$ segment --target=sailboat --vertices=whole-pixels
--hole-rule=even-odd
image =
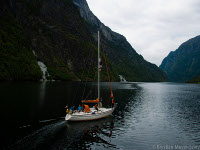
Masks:
[[[112,100],[112,107],[108,108],[103,107],[102,105],[102,101],[100,98],[100,74],[101,68],[100,61],[101,63],[100,54],[100,34],[98,30],[98,96],[96,100],[82,100],[82,104],[85,106],[85,110],[80,112],[73,112],[71,115],[70,113],[66,114],[65,120],[70,121],[84,121],[95,120],[107,117],[111,115],[115,109],[117,105],[117,103],[114,103],[114,98],[111,85],[108,69],[105,56],[104,49],[103,50],[106,67],[109,81],[111,92],[110,100]],[[90,104],[88,103],[98,106],[98,108],[92,107],[93,108],[88,108],[90,107],[86,104]],[[101,42],[102,44],[102,39]],[[103,44],[102,47],[103,49]]]

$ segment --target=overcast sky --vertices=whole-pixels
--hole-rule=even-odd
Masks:
[[[134,49],[146,59],[146,60],[159,66],[164,58],[168,55],[170,51],[176,50],[182,43],[195,36],[200,35],[200,0],[87,0],[89,6],[91,10],[105,25],[110,27],[114,31],[119,33],[125,36]]]

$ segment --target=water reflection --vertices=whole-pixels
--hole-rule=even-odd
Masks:
[[[64,121],[58,121],[45,126],[42,128],[35,131],[31,134],[23,138],[14,144],[8,147],[8,149],[16,149],[14,150],[23,149],[88,149],[95,145],[96,144],[101,143],[101,144],[104,148],[107,147],[117,148],[117,145],[113,144],[112,144],[111,140],[113,132],[114,124],[114,122],[112,116],[107,118],[96,121],[76,123],[68,123]]]
[[[200,86],[186,84],[166,83],[113,83],[113,90],[115,97],[115,101],[119,104],[111,117],[100,120],[89,122],[68,123],[64,121],[65,111],[65,104],[78,106],[82,97],[86,97],[89,92],[93,89],[91,97],[95,98],[96,83],[45,82],[46,83],[22,84],[7,84],[0,87],[2,100],[1,101],[3,107],[1,110],[5,115],[1,117],[6,119],[2,123],[6,125],[0,135],[5,139],[2,141],[8,144],[10,149],[87,149],[134,149],[141,150],[152,149],[152,145],[200,145]],[[101,90],[102,97],[106,100],[110,95],[110,90],[107,83],[101,83]],[[38,123],[34,129],[34,121]],[[12,108],[10,113],[9,106]],[[18,137],[13,140],[12,137]],[[12,117],[12,120],[8,119]],[[21,137],[17,136],[22,135]]]
[[[101,143],[101,146],[106,147],[110,147],[114,148],[118,147],[114,144],[112,144],[111,140],[112,134],[113,136],[114,122],[112,116],[110,116],[110,117],[95,121],[78,123],[68,123],[70,130],[80,134],[78,140],[74,140],[75,142],[76,143],[72,143],[68,148],[77,149],[85,149],[92,148],[96,144]],[[75,133],[71,133],[69,134],[73,134]]]
[[[46,88],[46,84],[49,84],[47,82],[43,82],[40,84],[40,88],[38,88],[39,92],[38,90],[39,95],[38,100],[39,98],[39,108],[41,109],[43,106],[45,102]]]

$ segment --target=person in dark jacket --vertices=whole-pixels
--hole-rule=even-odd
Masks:
[[[75,106],[72,106],[71,109],[72,112],[74,112],[75,108]]]
[[[95,108],[98,112],[98,105],[96,103]]]

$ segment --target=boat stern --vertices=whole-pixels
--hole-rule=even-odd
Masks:
[[[65,118],[65,120],[69,120],[72,116],[73,115],[67,114]]]

